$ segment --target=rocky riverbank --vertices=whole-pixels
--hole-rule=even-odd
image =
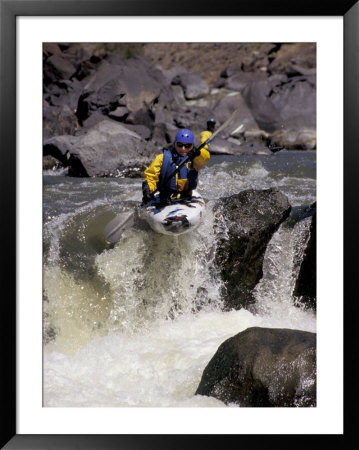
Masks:
[[[315,44],[142,44],[123,47],[96,45],[44,44],[44,138],[43,142],[44,168],[67,166],[69,175],[80,177],[140,177],[142,171],[162,148],[173,142],[177,129],[184,127],[194,130],[197,141],[208,117],[214,116],[220,126],[238,107],[241,113],[231,130],[225,130],[211,145],[211,153],[236,155],[245,153],[271,154],[270,145],[291,149],[312,150],[316,148],[316,73]],[[263,260],[269,241],[284,222],[293,227],[297,221],[312,217],[308,237],[293,294],[293,300],[306,309],[316,310],[316,206],[292,208],[286,196],[277,189],[247,190],[214,201],[215,266],[219,269],[223,287],[224,310],[246,309],[256,314],[253,296],[254,289],[263,276]],[[260,328],[256,327],[243,331],[222,344],[206,368],[196,394],[216,397],[228,404],[244,406],[316,406],[316,334],[297,330]]]
[[[217,126],[224,122],[235,109],[240,108],[238,120],[230,130],[225,130],[211,145],[211,153],[238,154],[247,153],[270,154],[269,146],[280,146],[288,149],[316,149],[316,68],[315,44],[139,44],[135,45],[53,44],[43,45],[43,66],[44,84],[43,107],[43,157],[52,156],[74,176],[137,176],[161,149],[173,141],[176,131],[182,127],[191,128],[195,134],[197,141],[208,117],[213,116],[217,119]]]

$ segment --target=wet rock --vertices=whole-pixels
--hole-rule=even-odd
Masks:
[[[137,134],[131,131],[121,124],[110,120],[104,120],[89,130],[88,132],[78,136],[58,136],[45,141],[44,146],[44,155],[51,155],[60,160],[64,165],[69,166],[69,175],[76,176],[118,176],[125,173],[129,175],[133,172],[136,173],[147,166],[158,152],[158,149],[151,143],[144,140]]]
[[[215,263],[218,268],[224,284],[222,294],[226,310],[243,308],[254,309],[254,300],[252,291],[263,275],[263,261],[266,248],[271,238],[280,225],[289,215],[291,207],[286,196],[277,189],[273,188],[266,190],[247,190],[231,196],[222,198],[214,205],[215,221],[215,232],[217,236],[217,245],[215,259]]]
[[[196,391],[196,395],[212,396],[227,404],[235,404],[242,407],[316,407],[316,334],[304,331],[287,329],[277,329],[252,327],[225,341],[219,348],[204,370],[201,381]]]
[[[63,166],[60,161],[53,157],[49,155],[48,155],[43,158],[43,170],[56,170],[62,168],[63,168]]]

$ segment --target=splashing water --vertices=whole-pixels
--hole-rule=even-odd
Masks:
[[[311,172],[303,175],[288,167],[289,155],[284,155],[281,160],[268,157],[256,158],[246,156],[239,160],[229,161],[222,157],[205,168],[200,174],[200,192],[208,202],[203,221],[195,232],[173,238],[156,234],[145,223],[139,222],[125,232],[117,245],[109,246],[105,243],[101,231],[116,212],[130,207],[141,198],[141,180],[73,180],[67,177],[53,177],[45,187],[44,206],[44,406],[103,406],[224,407],[223,403],[211,398],[194,395],[205,366],[223,341],[251,326],[295,328],[314,332],[316,327],[315,314],[294,306],[292,293],[304,246],[308,237],[309,220],[300,222],[292,228],[282,225],[269,244],[264,261],[264,276],[254,291],[259,312],[255,314],[245,310],[222,312],[221,283],[214,261],[216,242],[213,230],[212,200],[248,189],[265,189],[278,186],[287,196],[293,206],[315,201],[315,180]]]

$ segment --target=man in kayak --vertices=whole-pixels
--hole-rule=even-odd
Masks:
[[[210,158],[210,152],[205,148],[197,149],[194,145],[195,142],[193,132],[187,129],[180,129],[177,133],[175,139],[174,147],[168,149],[164,149],[162,154],[157,155],[153,162],[144,172],[144,176],[145,180],[142,185],[143,195],[143,204],[147,203],[153,199],[153,194],[160,188],[160,198],[163,202],[169,199],[178,199],[184,197],[191,197],[193,189],[197,188],[198,178],[198,172],[203,166],[207,164]],[[171,175],[186,159],[186,162],[175,175]]]
[[[217,121],[213,118],[209,118],[207,121],[207,129],[200,134],[200,140],[201,144],[207,141],[212,135],[215,128],[216,122]],[[208,144],[203,147],[207,150],[208,150]]]

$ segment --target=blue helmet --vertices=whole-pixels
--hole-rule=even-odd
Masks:
[[[216,121],[215,119],[211,117],[212,118],[208,118],[207,123],[214,123],[215,125]]]
[[[180,129],[177,133],[175,138],[175,142],[187,143],[194,144],[194,136],[192,132],[190,130],[186,129]]]

